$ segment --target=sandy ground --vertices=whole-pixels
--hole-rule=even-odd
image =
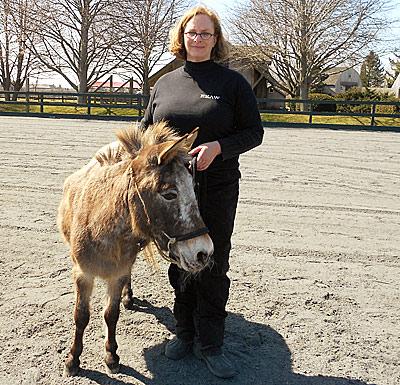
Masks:
[[[86,385],[90,384],[111,385],[144,384],[153,385],[227,384],[356,385],[372,384],[391,385],[400,384],[400,236],[400,133],[267,129],[263,145],[242,157],[241,195],[233,241],[230,275],[232,286],[228,310],[225,350],[241,372],[234,380],[217,380],[193,355],[178,362],[170,362],[163,354],[163,346],[175,329],[171,310],[173,295],[166,278],[167,265],[160,261],[160,272],[153,272],[141,258],[133,270],[134,295],[140,299],[136,311],[122,310],[118,328],[119,352],[123,366],[120,374],[108,376],[102,364],[104,339],[102,313],[105,286],[99,281],[94,292],[92,317],[85,336],[81,373],[75,378],[62,378],[63,361],[70,346],[73,329],[72,311],[74,299],[67,246],[62,242],[56,227],[56,213],[64,178],[88,161],[96,149],[114,139],[114,131],[127,123],[0,117],[0,375],[0,385]]]

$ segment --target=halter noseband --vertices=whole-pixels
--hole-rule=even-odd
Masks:
[[[209,233],[209,229],[205,226],[198,229],[188,233],[180,235],[176,235],[172,236],[168,235],[165,231],[160,231],[168,240],[167,246],[168,254],[167,254],[162,250],[155,237],[153,239],[154,244],[155,244],[158,251],[163,258],[169,262],[177,264],[177,260],[170,256],[171,252],[171,246],[177,242],[192,239],[205,234]],[[128,192],[132,179],[134,182],[135,188],[138,196],[143,207],[147,222],[150,228],[152,228],[150,219],[145,203],[139,191],[134,175],[132,168],[129,173],[130,174],[130,178],[128,186]],[[195,174],[196,162],[197,158],[193,157],[191,164],[192,177],[195,181]]]

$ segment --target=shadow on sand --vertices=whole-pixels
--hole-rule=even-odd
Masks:
[[[116,379],[98,371],[82,370],[79,375],[88,378],[102,385],[124,385],[141,383],[147,385],[269,385],[367,385],[365,382],[347,378],[320,376],[309,376],[293,373],[291,365],[291,353],[282,336],[269,326],[245,320],[241,315],[230,313],[226,321],[225,344],[225,353],[234,361],[239,373],[235,378],[226,380],[219,379],[210,374],[204,364],[191,355],[179,361],[174,362],[166,358],[163,353],[164,343],[145,349],[144,354],[148,369],[152,374],[151,378],[146,377],[132,368],[122,365],[120,373],[124,375],[122,379]],[[154,315],[169,331],[174,332],[174,319],[171,310],[165,307],[155,307],[150,302],[137,300],[132,310],[144,312]],[[127,380],[126,375],[132,378]]]

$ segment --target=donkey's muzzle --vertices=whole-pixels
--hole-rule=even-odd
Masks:
[[[207,265],[209,261],[210,257],[211,256],[202,251],[197,253],[197,258],[198,262],[204,265]]]
[[[205,234],[189,239],[185,241],[176,242],[173,247],[170,254],[175,254],[175,256],[179,256],[178,265],[181,268],[191,273],[195,273],[205,268],[209,263],[214,250],[212,240],[206,232]]]

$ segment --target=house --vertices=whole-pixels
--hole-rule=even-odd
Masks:
[[[132,78],[124,82],[120,81],[113,81],[113,74],[107,80],[103,81],[98,81],[92,84],[88,92],[112,92],[131,93],[129,94],[140,92],[140,90],[134,87],[134,82]]]
[[[262,109],[284,109],[285,94],[273,86],[273,79],[272,79],[262,71],[253,65],[249,65],[245,63],[240,63],[236,61],[233,63],[229,63],[228,66],[242,74],[244,77],[250,84],[257,99],[267,99],[266,101],[259,102],[259,107]],[[268,99],[274,99],[273,100],[275,101],[269,102]]]
[[[339,93],[344,92],[350,88],[355,87],[362,87],[362,82],[359,74],[356,70],[352,68],[342,67],[336,67],[331,69],[326,72],[327,78],[323,81],[322,92],[328,94],[332,96]]]
[[[30,84],[29,87],[29,91],[38,92],[49,92],[60,93],[71,92],[75,91],[73,89],[68,87],[64,87],[60,85],[50,84]]]
[[[391,88],[390,88],[392,92],[395,96],[395,97],[400,98],[400,72],[396,79]]]
[[[256,68],[250,65],[244,65],[238,62],[232,63],[228,60],[224,65],[237,71],[242,74],[252,87],[256,97],[266,99],[279,99],[272,102],[265,101],[260,103],[260,107],[264,109],[283,109],[284,107],[285,94],[273,87],[272,82]],[[176,58],[163,67],[149,78],[150,87],[154,87],[155,83],[161,76],[178,68],[183,65],[183,61]]]
[[[150,88],[153,88],[158,79],[167,73],[171,72],[176,69],[182,66],[184,62],[181,60],[176,58],[161,68],[155,73],[151,76],[149,78],[149,82]]]

